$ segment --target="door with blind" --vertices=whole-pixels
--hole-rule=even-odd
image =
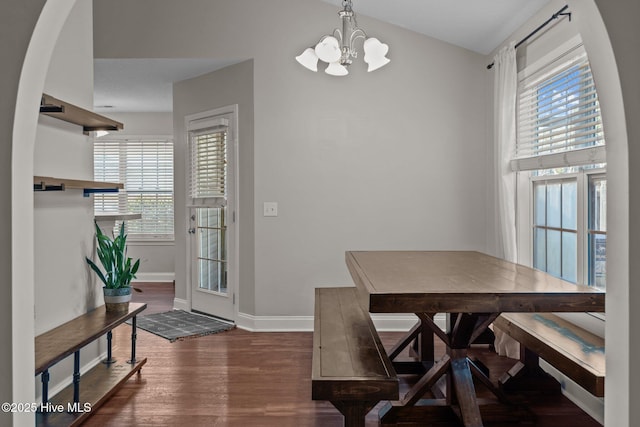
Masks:
[[[187,117],[187,126],[189,141],[189,198],[188,196],[190,250],[189,254],[191,297],[192,310],[235,321],[235,301],[237,277],[235,267],[237,260],[235,254],[235,202],[236,198],[235,183],[235,174],[236,108],[228,108]]]

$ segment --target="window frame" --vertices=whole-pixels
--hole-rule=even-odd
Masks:
[[[560,240],[561,248],[563,247],[563,242],[562,238],[564,233],[568,233],[575,234],[576,238],[576,283],[580,283],[581,273],[580,263],[581,255],[580,253],[582,232],[580,233],[581,228],[580,201],[580,184],[581,178],[580,174],[571,173],[558,176],[536,176],[531,178],[531,209],[532,213],[531,232],[532,257],[530,265],[535,265],[536,250],[535,246],[536,240],[535,232],[539,229],[545,230],[545,244],[548,243],[548,231],[555,231],[560,232]],[[562,192],[563,184],[569,182],[575,182],[576,186],[576,220],[575,229],[567,228],[562,223],[562,206],[560,209],[561,224],[558,226],[549,225],[547,216],[548,210],[548,193],[547,189],[549,185],[560,185],[561,189],[561,204],[562,202]],[[544,225],[538,224],[536,220],[536,214],[535,187],[542,183],[545,185],[545,221]],[[544,271],[549,271],[548,255],[548,249],[545,247],[545,267]],[[561,249],[560,265],[561,271],[563,268],[563,254]],[[561,275],[564,280],[570,280]]]
[[[173,244],[175,241],[175,206],[176,202],[175,195],[175,144],[173,135],[114,135],[110,134],[104,138],[103,141],[116,141],[120,143],[131,141],[139,142],[150,141],[165,141],[171,144],[172,160],[172,171],[173,181],[171,193],[172,203],[173,217],[172,221],[174,230],[172,234],[156,233],[135,233],[129,232],[127,226],[128,242],[133,245],[154,244]],[[126,179],[122,175],[123,170],[119,165],[120,175],[118,182],[122,182],[125,186],[125,191],[116,193],[119,199],[121,195],[126,195]],[[95,143],[102,142],[96,139],[94,142],[94,148],[93,159],[95,159]],[[119,228],[120,221],[116,221],[114,232]],[[96,200],[97,193],[94,197],[94,211],[96,208]],[[120,200],[118,203],[119,207],[123,204]],[[122,159],[123,151],[120,151],[120,155]],[[94,165],[94,176],[95,174],[95,163]]]
[[[234,104],[229,106],[199,113],[192,114],[185,117],[185,139],[187,143],[186,160],[186,174],[187,178],[186,189],[187,207],[210,207],[233,206],[232,215],[237,211],[236,201],[238,190],[237,166],[238,144],[238,105]],[[192,138],[194,134],[202,133],[213,128],[220,127],[222,121],[227,122],[223,125],[226,129],[226,162],[225,193],[223,197],[217,196],[197,196],[192,195],[194,174],[192,167],[193,151]],[[233,168],[229,174],[229,166]]]
[[[592,276],[594,282],[589,285],[601,289],[595,282],[597,281],[595,267],[594,263],[594,271],[592,272],[590,267],[592,262],[596,262],[591,258],[596,255],[591,253],[591,237],[596,235],[605,236],[605,247],[608,227],[606,225],[606,199],[608,179],[605,171],[601,173],[591,173],[588,175],[586,184],[588,197],[587,218],[586,229],[587,261],[589,265],[587,269],[588,281],[592,282]],[[604,180],[605,184],[605,209],[604,213],[605,217],[605,230],[596,229],[593,225],[591,219],[594,207],[591,203],[593,201],[592,188],[592,182],[598,180]],[[605,261],[605,285],[603,289],[606,291],[606,258]]]
[[[536,175],[532,172],[518,172],[518,193],[525,197],[519,197],[517,221],[518,227],[518,250],[520,262],[533,267],[534,218],[534,186],[535,182],[574,179],[577,183],[577,251],[578,263],[576,269],[577,279],[576,283],[589,286],[588,281],[589,274],[588,255],[589,194],[589,177],[600,176],[606,178],[606,168],[595,168],[571,173],[562,173],[551,175]]]
[[[606,136],[600,119],[597,132],[602,134],[602,143],[589,146],[550,153],[543,153],[539,156],[527,157],[519,157],[523,146],[528,147],[526,139],[524,143],[519,140],[523,135],[520,128],[522,124],[518,121],[522,118],[530,118],[531,116],[524,117],[519,110],[521,106],[521,96],[527,96],[532,86],[536,87],[546,81],[551,80],[555,77],[555,73],[563,69],[571,63],[575,63],[578,58],[585,58],[588,64],[588,56],[580,36],[576,35],[547,54],[518,72],[516,120],[516,132],[518,140],[514,149],[514,155],[511,161],[511,168],[514,172],[527,170],[532,171],[542,169],[599,164],[606,164]],[[593,93],[595,94],[597,103],[597,88],[594,87]],[[593,85],[597,85],[592,75]],[[599,110],[599,105],[594,108]]]
[[[222,118],[224,122],[212,124],[208,127],[189,129],[188,148],[190,161],[188,170],[189,182],[189,192],[188,196],[192,201],[201,200],[207,200],[211,203],[222,206],[226,204],[228,193],[228,139],[233,137],[227,118]],[[204,154],[208,159],[213,155],[216,159],[223,158],[204,168],[197,166],[204,161],[199,155],[204,147]],[[199,139],[204,136],[208,140],[213,140],[212,143],[201,144]]]

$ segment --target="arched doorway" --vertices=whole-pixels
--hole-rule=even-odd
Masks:
[[[34,354],[34,250],[33,195],[32,191],[34,148],[39,105],[51,56],[61,30],[76,0],[58,0],[54,2],[44,2],[26,52],[19,80],[16,100],[12,139],[11,178],[11,225],[12,241],[11,256],[12,272],[11,289],[12,311],[12,362],[9,366],[12,377],[12,402],[35,402],[34,381],[25,381],[25,378],[33,378],[34,366],[33,357],[27,357]],[[13,426],[34,426],[34,417],[32,413],[15,413],[13,417]],[[30,12],[35,14],[39,11],[34,9]]]

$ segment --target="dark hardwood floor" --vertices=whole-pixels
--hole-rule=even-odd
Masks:
[[[85,426],[290,426],[342,426],[342,418],[330,403],[311,401],[311,379],[312,333],[251,333],[237,328],[227,332],[173,343],[142,330],[138,330],[137,355],[149,359],[139,376],[134,376],[86,422]],[[525,404],[531,415],[524,417],[522,425],[546,427],[598,427],[598,423],[562,396],[535,396],[526,398]],[[172,310],[174,294],[172,284],[139,284],[144,292],[135,294],[134,300],[148,303],[148,308],[143,314]],[[477,357],[490,368],[493,381],[514,362],[482,348],[473,350]],[[129,355],[130,326],[122,325],[116,329],[114,354],[122,359]],[[385,345],[391,346],[400,334],[382,332],[381,337]],[[377,407],[367,416],[367,426],[377,426]],[[515,425],[513,422],[487,423],[487,427]],[[436,425],[458,425],[454,422],[444,421]],[[439,345],[437,351],[444,351]]]

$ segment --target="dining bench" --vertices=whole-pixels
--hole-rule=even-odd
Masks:
[[[399,400],[399,383],[395,370],[383,347],[369,314],[362,309],[357,299],[356,288],[343,287],[341,288],[315,288],[315,303],[312,366],[312,400],[328,400],[343,414],[346,427],[364,426],[366,414],[381,400]]]
[[[556,315],[549,313],[503,313],[492,323],[521,344],[520,361],[499,380],[504,390],[514,389],[530,391],[542,383],[551,384],[550,388],[537,390],[541,392],[560,391],[560,384],[543,371],[539,366],[539,358],[543,359],[594,396],[604,397],[605,365],[605,348],[603,339]]]

